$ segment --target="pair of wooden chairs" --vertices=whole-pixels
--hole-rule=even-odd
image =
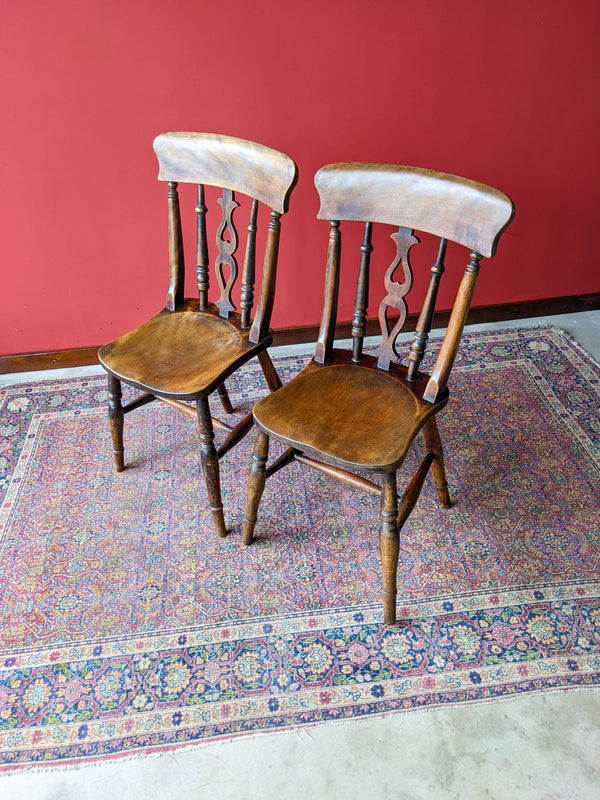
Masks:
[[[319,170],[314,180],[322,204],[317,217],[330,223],[322,320],[314,357],[298,376],[283,387],[266,348],[272,343],[270,320],[273,304],[281,219],[297,179],[297,167],[289,157],[263,146],[243,140],[210,134],[168,133],[156,138],[154,147],[160,165],[159,180],[168,181],[170,280],[165,309],[133,331],[100,349],[99,358],[108,373],[110,423],[117,472],[124,470],[123,423],[125,413],[158,399],[198,419],[201,458],[216,534],[226,536],[220,487],[219,461],[255,424],[257,433],[248,485],[248,496],[242,538],[245,545],[251,544],[265,479],[295,460],[381,498],[380,552],[382,561],[384,622],[395,625],[399,532],[415,504],[430,469],[441,506],[451,507],[444,468],[443,452],[435,417],[448,401],[448,382],[471,301],[481,258],[494,256],[500,236],[512,219],[515,207],[506,195],[480,183],[424,169],[369,163],[332,164]],[[365,222],[352,328],[352,350],[333,348],[340,277],[342,220]],[[467,248],[470,254],[441,348],[430,375],[421,370],[449,240]],[[373,223],[393,224],[396,255],[384,276],[385,296],[378,307],[383,341],[376,356],[363,353],[369,295]],[[224,384],[228,376],[257,356],[271,393],[257,403],[252,413],[233,428],[210,416],[209,397],[216,391],[227,414],[233,410]],[[397,338],[407,316],[406,297],[413,283],[408,251],[418,242],[414,229],[440,237],[427,293],[404,364]],[[183,240],[177,185],[181,182],[197,184],[197,297],[185,298]],[[215,266],[220,298],[210,303],[205,185],[222,188]],[[238,274],[235,191],[251,198],[238,312],[231,295]],[[399,501],[396,476],[413,441],[422,430],[426,455]],[[258,302],[253,314],[259,202],[270,208]],[[121,402],[121,382],[142,390],[142,395],[124,407]],[[267,467],[270,438],[287,446],[282,455]],[[214,426],[228,431],[219,449],[214,445]],[[379,484],[360,474],[381,475]]]

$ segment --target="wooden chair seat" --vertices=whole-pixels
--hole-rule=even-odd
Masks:
[[[313,361],[293,380],[277,392],[260,400],[254,407],[254,418],[262,430],[290,447],[318,458],[331,458],[339,465],[360,471],[385,472],[396,470],[403,461],[410,444],[427,419],[438,410],[445,400],[432,404],[420,399],[425,385],[421,380],[409,388],[404,381],[406,371],[399,368],[385,372],[378,369],[376,358],[364,356],[361,365],[353,365],[348,351],[333,350],[331,362],[322,366]]]
[[[99,349],[99,359],[103,366],[120,380],[160,397],[169,397],[183,401],[192,401],[209,395],[242,364],[264,349],[264,344],[254,344],[249,341],[249,330],[239,330],[239,317],[227,320],[209,313],[198,314],[198,301],[190,298],[177,315],[164,310],[137,328]]]

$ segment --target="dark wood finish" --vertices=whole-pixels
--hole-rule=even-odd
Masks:
[[[414,389],[406,383],[406,367],[391,365],[389,371],[378,369],[376,356],[364,355],[360,366],[354,364],[350,351],[334,349],[328,363],[322,366],[313,358],[298,377],[283,386],[276,394],[277,402],[272,405],[258,403],[254,411],[261,428],[280,442],[316,459],[325,452],[338,466],[361,471],[390,471],[398,468],[404,460],[416,424],[418,430],[433,413],[446,402],[445,396],[433,405],[420,398],[426,387],[426,376],[419,376]]]
[[[415,328],[415,336],[409,352],[409,367],[407,379],[411,382],[415,381],[425,351],[432,325],[440,279],[444,271],[444,261],[447,244],[447,240],[441,237],[436,260],[431,269],[432,274],[424,303]]]
[[[235,309],[231,295],[238,273],[238,266],[234,255],[237,249],[238,243],[237,233],[233,220],[233,213],[239,204],[235,201],[233,191],[225,189],[222,197],[217,201],[222,209],[222,219],[217,232],[217,244],[219,251],[215,264],[217,279],[221,291],[220,298],[216,303],[221,317],[228,319]],[[226,280],[223,268],[226,264],[229,269],[229,276]],[[228,230],[229,238],[224,235]]]
[[[281,226],[280,219],[281,215],[272,209],[268,230],[260,294],[255,318],[250,331],[249,341],[256,344],[270,334],[269,324],[274,300],[275,283],[278,259],[278,252]]]
[[[223,456],[237,444],[241,441],[241,440],[250,430],[253,424],[253,416],[251,412],[242,419],[235,427],[230,429],[230,433],[222,444],[217,448],[217,452],[219,459]]]
[[[491,322],[498,322],[568,313],[572,314],[600,309],[600,293],[591,293],[583,295],[577,295],[484,306],[471,306],[467,320],[467,325]],[[53,351],[0,355],[0,374],[5,374],[61,368],[72,368],[97,364],[98,346]],[[273,329],[273,346],[299,344],[316,341],[319,329],[319,324]],[[336,338],[351,338],[354,321],[342,321],[336,324]],[[450,315],[449,311],[435,311],[431,325],[432,329],[446,326]],[[379,331],[379,319],[366,317],[364,336],[376,335]],[[404,331],[416,331],[419,314],[409,314],[404,327]]]
[[[123,408],[124,413],[128,413],[147,404],[156,400],[157,399],[154,395],[150,394],[143,394],[126,404]]]
[[[264,350],[257,355],[262,368],[268,386],[271,391],[275,391],[281,387],[282,383],[279,374],[278,374],[267,350]]]
[[[392,234],[397,250],[396,257],[386,272],[384,279],[384,283],[387,293],[380,305],[379,315],[382,337],[378,361],[378,367],[382,369],[389,369],[390,362],[397,361],[396,340],[405,323],[408,311],[405,298],[412,286],[412,273],[409,258],[409,251],[414,244],[418,243],[418,239],[412,235],[411,231],[405,228],[400,228],[398,233]],[[387,308],[395,308],[400,313],[392,328],[387,316]],[[391,279],[400,264],[403,268],[404,281],[400,283]]]
[[[226,379],[251,358],[258,357],[271,392],[282,385],[266,349],[272,342],[270,319],[274,297],[281,214],[287,211],[289,196],[296,180],[296,166],[289,157],[253,142],[210,134],[170,133],[159,136],[153,144],[160,164],[159,180],[168,181],[169,286],[165,308],[138,328],[101,347],[97,356],[109,375],[109,415],[117,472],[125,468],[123,449],[123,421],[125,414],[156,398],[198,421],[202,463],[215,530],[220,537],[226,534],[220,487],[219,459],[246,435],[253,423],[251,414],[232,427],[210,415],[208,397],[216,391],[226,414],[234,412],[225,385]],[[178,193],[178,182],[197,183],[198,189],[195,210],[196,241],[197,298],[186,298],[184,290],[185,269],[181,211]],[[220,221],[216,231],[217,254],[214,269],[221,294],[215,304],[208,301],[209,269],[205,184],[222,188]],[[235,190],[252,198],[245,253],[241,298],[242,314],[237,312],[232,298],[238,272],[236,257],[238,237],[233,215],[240,206],[234,195]],[[268,202],[271,207],[258,306],[252,320],[259,202]],[[143,392],[142,396],[125,407],[121,405],[121,381]],[[229,434],[217,450],[214,441],[215,426]]]
[[[173,408],[179,412],[197,421],[197,408],[184,402],[183,402],[169,398],[164,397],[160,398],[161,402]],[[231,426],[216,418],[212,418],[212,423],[214,428],[230,433],[233,429]]]
[[[294,458],[298,462],[311,467],[324,474],[342,481],[347,485],[361,490],[369,494],[380,497],[381,495],[381,487],[373,482],[360,476],[338,468],[330,464],[324,463],[305,455],[300,454],[296,451]]]
[[[253,532],[257,517],[258,508],[264,489],[266,478],[266,472],[265,467],[268,456],[269,446],[269,437],[263,433],[259,432],[256,438],[248,484],[248,490],[247,503],[242,531],[243,544],[250,545],[253,539]]]
[[[197,412],[201,450],[201,460],[209,498],[210,508],[213,518],[213,525],[218,536],[223,537],[227,535],[224,518],[220,487],[219,462],[217,452],[214,445],[214,431],[207,397],[200,397],[197,401]]]
[[[372,223],[368,221],[365,225],[363,242],[361,246],[361,262],[355,297],[354,310],[351,333],[353,341],[353,361],[359,364],[362,358],[364,336],[365,338],[367,312],[369,297],[370,258],[373,248],[371,243],[372,233]]]
[[[493,257],[499,237],[512,220],[512,205],[507,206],[507,197],[500,191],[472,180],[424,169],[382,164],[358,163],[329,164],[318,172],[314,180],[322,202],[317,218],[327,220],[371,220],[426,232],[458,243],[487,257]],[[433,205],[430,200],[435,194],[436,201]]]
[[[230,414],[234,412],[234,409],[231,403],[225,384],[224,383],[217,386],[217,392],[222,406],[225,413]]]
[[[256,242],[258,202],[253,199],[250,221],[248,227],[247,245],[246,249],[243,272],[240,301],[241,313],[241,324],[244,329],[249,327],[251,322],[250,317],[253,305],[254,295],[255,272]]]
[[[185,267],[178,192],[177,183],[169,182],[168,203],[169,247],[170,279],[166,302],[166,310],[173,311],[181,307],[184,297],[184,287]]]
[[[196,254],[197,276],[197,284],[199,299],[199,310],[203,311],[207,309],[208,305],[209,277],[209,262],[208,247],[206,225],[206,218],[207,208],[205,204],[205,193],[203,184],[199,184],[197,188],[198,197],[195,211],[197,215],[197,241]]]
[[[297,180],[297,170],[293,161],[287,156],[263,145],[233,137],[216,134],[183,132],[172,132],[159,135],[154,142],[154,149],[159,161],[159,180],[209,185],[240,192],[256,199],[265,205],[283,214],[288,211],[289,199]]]
[[[0,355],[0,374],[7,374],[58,369],[73,368],[84,366],[94,365],[98,363],[98,346],[94,346],[55,351],[50,351],[14,354]]]
[[[515,209],[507,195],[471,181],[412,168],[367,164],[336,164],[321,169],[314,178],[321,200],[320,217],[331,217],[322,318],[314,357],[296,378],[256,404],[252,413],[259,432],[250,475],[243,543],[251,544],[265,479],[295,460],[381,498],[380,556],[382,565],[384,623],[395,624],[399,533],[418,500],[426,477],[431,470],[441,506],[451,507],[444,467],[443,451],[435,416],[448,402],[447,384],[468,313],[483,252],[491,256],[495,252],[499,236],[512,219]],[[430,377],[419,370],[435,314],[435,303],[448,239],[469,247],[471,252],[435,366]],[[352,327],[353,351],[333,349],[341,272],[341,221],[366,221]],[[408,351],[408,367],[401,364],[397,338],[407,316],[406,298],[413,281],[408,252],[419,242],[412,229],[416,221],[422,230],[439,235],[440,243],[423,309],[417,321],[417,332]],[[386,293],[380,306],[381,343],[377,357],[362,353],[368,295],[368,280],[372,255],[371,222],[397,225],[399,232],[391,234],[398,250],[383,279]],[[396,480],[408,451],[422,430],[425,447],[424,458],[398,503]],[[266,465],[270,437],[288,447],[271,466]],[[357,473],[380,474],[381,486]],[[393,328],[387,316],[389,307],[399,314]],[[397,281],[393,278],[401,265],[403,274]],[[475,241],[480,251],[470,249]]]
[[[340,274],[339,276],[341,245],[341,238],[339,228],[339,221],[333,219],[330,223],[330,229],[326,271],[325,288],[322,317],[315,353],[315,362],[323,364],[330,360],[335,333]]]
[[[383,579],[383,586],[382,593],[384,624],[395,625],[396,619],[397,570],[399,555],[399,532],[397,518],[398,508],[396,478],[395,471],[382,475],[381,514],[381,526],[379,536],[379,545]]]
[[[431,470],[438,499],[441,505],[445,509],[449,509],[453,505],[449,494],[445,471],[443,450],[435,416],[432,416],[424,423],[423,430],[425,445],[429,452],[433,454],[433,459],[431,465]]]
[[[123,435],[123,430],[124,410],[121,401],[122,396],[121,383],[112,375],[108,375],[108,382],[109,401],[108,412],[109,424],[111,432],[115,465],[116,472],[121,472],[125,469],[124,460]],[[146,395],[144,399],[150,396]]]
[[[473,251],[463,277],[438,357],[423,397],[429,402],[433,402],[444,392],[449,374],[453,366],[469,309],[479,271],[481,255]]]

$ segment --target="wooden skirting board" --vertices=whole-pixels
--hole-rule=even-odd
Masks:
[[[579,312],[600,309],[600,293],[588,294],[476,307],[471,309],[468,319],[468,324],[475,324]],[[42,352],[0,356],[0,374],[13,373],[92,365],[98,363],[97,354],[98,346],[56,351]],[[317,341],[319,325],[310,325],[276,329],[274,333],[274,346],[296,344]],[[351,321],[337,323],[336,330],[336,338],[350,338]],[[440,311],[435,314],[433,327],[443,327],[447,324],[449,311]],[[375,335],[380,331],[378,318],[372,318],[367,321],[367,335]],[[417,320],[417,315],[409,315],[404,327],[405,331],[414,330]]]

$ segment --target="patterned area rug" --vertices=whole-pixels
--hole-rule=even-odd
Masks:
[[[194,422],[157,403],[134,412],[126,418],[126,472],[114,474],[105,411],[107,396],[104,377],[23,384],[2,391],[0,429],[0,757],[3,769],[89,760],[168,748],[247,733],[543,690],[600,684],[600,369],[560,330],[543,328],[468,334],[455,367],[451,400],[440,420],[454,509],[441,511],[429,482],[403,532],[399,578],[399,625],[382,626],[381,583],[377,538],[378,501],[295,464],[268,480],[253,548],[242,547],[240,536],[252,435],[222,461],[222,481],[230,535],[222,541],[212,533],[203,482],[199,477],[199,451]],[[229,387],[240,414],[266,391],[259,367],[251,364]],[[292,357],[277,362],[286,381],[300,369],[306,358]]]

